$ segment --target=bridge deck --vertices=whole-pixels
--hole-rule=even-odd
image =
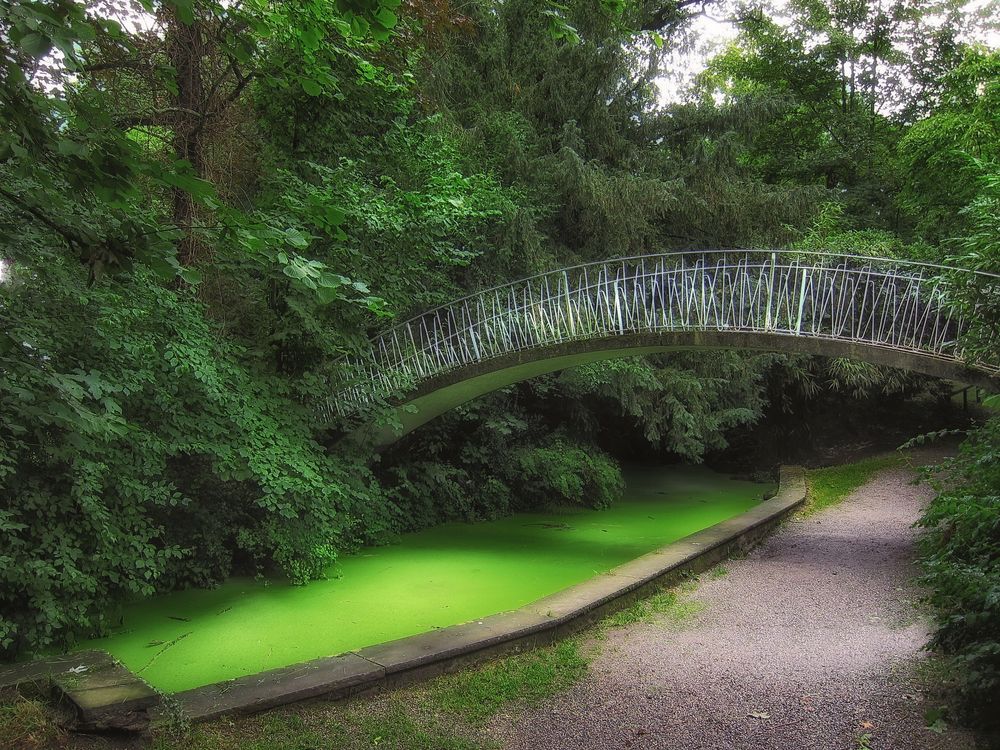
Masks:
[[[430,311],[394,327],[373,339],[369,353],[343,361],[344,383],[324,406],[327,419],[361,413],[374,404],[412,402],[419,413],[401,412],[405,431],[468,399],[519,380],[588,361],[675,349],[708,348],[762,349],[850,357],[961,380],[995,389],[999,381],[995,364],[966,362],[964,340],[977,325],[977,305],[996,302],[1000,276],[914,262],[821,254],[729,251],[670,254],[609,261],[555,271],[483,291]]]

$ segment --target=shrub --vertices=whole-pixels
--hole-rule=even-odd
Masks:
[[[212,584],[236,570],[253,573],[275,566],[297,583],[321,575],[340,551],[372,537],[361,529],[379,527],[366,517],[385,511],[366,471],[343,458],[334,459],[313,439],[310,414],[286,381],[268,373],[239,345],[219,334],[193,293],[164,286],[140,266],[126,279],[87,287],[80,266],[42,253],[19,256],[0,303],[4,324],[0,338],[0,618],[0,654],[6,656],[63,644],[113,625],[117,602],[180,586]]]
[[[619,466],[612,458],[592,447],[585,447],[558,442],[553,445],[528,447],[515,452],[514,463],[517,473],[511,480],[515,495],[519,495],[533,507],[541,507],[566,503],[596,508],[607,508],[624,494],[624,481]]]
[[[956,458],[945,462],[935,480],[939,493],[918,523],[924,528],[920,544],[924,584],[931,588],[930,598],[938,627],[931,643],[932,647],[957,657],[961,696],[972,714],[980,719],[997,721],[996,715],[989,715],[988,709],[1000,691],[1000,418],[994,418],[967,439]]]

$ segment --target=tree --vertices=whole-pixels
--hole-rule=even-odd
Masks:
[[[34,186],[25,195],[4,194],[24,211],[56,228],[96,271],[125,266],[134,255],[157,264],[166,274],[196,264],[199,230],[207,230],[198,213],[211,211],[224,228],[248,224],[243,216],[219,204],[206,177],[204,146],[207,129],[236,104],[252,80],[262,77],[282,85],[300,84],[314,94],[337,84],[328,74],[331,57],[344,53],[343,47],[369,34],[384,40],[395,23],[398,0],[341,0],[334,4],[313,0],[298,0],[275,9],[266,4],[176,0],[156,4],[147,0],[139,12],[126,2],[79,4],[68,0],[42,0],[20,4],[5,0],[0,6],[0,24],[16,47],[5,48],[0,84],[3,88],[4,118],[17,125],[5,138],[0,158]],[[54,217],[46,210],[62,184],[85,193],[60,202],[72,213],[85,215],[96,202],[118,210],[116,225],[80,232],[69,217]],[[144,179],[171,195],[171,210],[156,226],[133,224],[126,206],[137,198],[135,185]],[[143,128],[148,137],[163,141],[170,148],[149,154],[135,142],[132,129]],[[306,64],[291,69],[276,64],[292,55]],[[129,33],[118,19],[141,30]],[[271,240],[267,227],[257,236]],[[188,270],[187,281],[201,278]]]
[[[987,186],[986,177],[997,170],[1000,154],[1000,52],[974,47],[967,50],[960,63],[943,78],[940,100],[931,114],[913,125],[898,144],[898,157],[905,183],[900,195],[900,204],[913,217],[919,231],[929,241],[938,242],[960,235],[975,216],[961,210],[973,202],[977,193]]]
[[[901,0],[893,3],[808,0],[789,5],[789,22],[776,20],[777,11],[764,6],[746,6],[738,15],[740,35],[736,42],[712,62],[700,79],[695,94],[706,104],[720,95],[725,102],[769,108],[772,114],[748,143],[744,160],[757,168],[765,182],[815,182],[840,193],[848,211],[863,224],[897,230],[906,230],[894,203],[899,184],[893,153],[909,118],[935,96],[927,71],[945,66],[953,59],[957,29],[952,6]],[[940,26],[930,26],[930,17],[942,13],[948,22]],[[909,52],[919,52],[917,65]]]

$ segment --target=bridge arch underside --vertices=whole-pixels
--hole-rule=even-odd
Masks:
[[[916,351],[901,350],[864,342],[820,337],[769,333],[729,331],[656,332],[654,333],[628,333],[600,338],[574,340],[526,349],[454,369],[422,382],[407,400],[396,408],[396,418],[402,426],[402,431],[388,427],[363,427],[353,432],[353,437],[372,443],[377,447],[386,447],[417,428],[455,407],[503,387],[542,375],[591,362],[649,354],[688,350],[743,350],[765,352],[809,354],[835,358],[847,358],[916,372],[978,386],[993,392],[1000,392],[1000,375],[969,367],[955,360]]]

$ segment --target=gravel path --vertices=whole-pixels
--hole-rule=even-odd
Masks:
[[[923,715],[930,705],[909,679],[929,632],[912,605],[919,593],[912,586],[915,531],[910,527],[931,494],[926,486],[912,486],[912,470],[886,470],[838,506],[786,525],[746,559],[728,562],[729,573],[717,579],[705,575],[691,597],[704,607],[694,619],[679,627],[668,622],[635,625],[611,633],[587,680],[548,704],[521,714],[499,716],[488,729],[506,750],[552,750],[559,748],[698,750],[806,750],[934,750],[972,747],[970,740],[951,729],[941,736],[925,728]]]

